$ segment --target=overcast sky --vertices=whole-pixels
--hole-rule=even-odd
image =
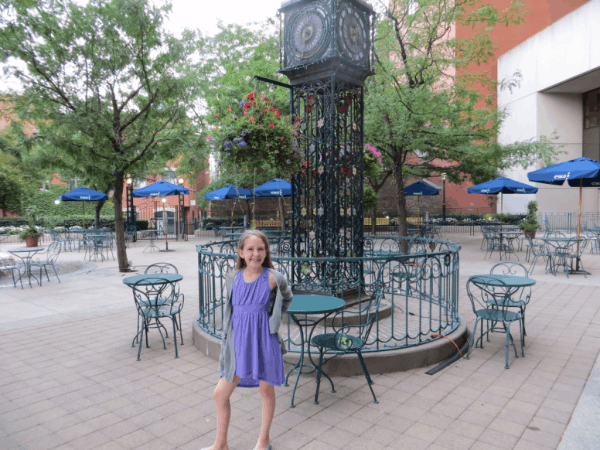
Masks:
[[[214,35],[218,30],[216,25],[219,18],[225,24],[235,23],[242,25],[252,22],[263,21],[270,17],[274,17],[281,6],[283,0],[172,0],[172,11],[166,27],[174,34],[179,35],[184,28],[199,29],[206,35]]]

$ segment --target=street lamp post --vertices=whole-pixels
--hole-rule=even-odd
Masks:
[[[445,225],[446,221],[446,185],[447,175],[444,171],[441,175],[442,176],[443,184],[443,199],[442,208],[443,222]]]
[[[179,215],[178,226],[183,240],[185,240],[185,220],[184,199],[184,195],[180,194],[178,197],[179,202],[178,215]],[[180,186],[184,186],[184,179],[179,177],[178,182]],[[177,240],[178,238],[179,231],[177,234]]]

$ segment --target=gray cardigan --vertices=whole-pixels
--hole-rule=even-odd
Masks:
[[[225,381],[232,382],[235,375],[236,366],[233,333],[232,320],[233,307],[232,306],[232,287],[235,277],[241,270],[234,270],[227,276],[226,289],[226,300],[223,321],[223,327],[220,358],[219,361],[219,373],[224,369]],[[278,289],[271,291],[269,307],[269,334],[276,334],[282,354],[287,352],[283,341],[278,332],[282,315],[286,313],[293,299],[293,295],[286,279],[283,275],[273,269],[269,269],[270,274],[275,277]]]

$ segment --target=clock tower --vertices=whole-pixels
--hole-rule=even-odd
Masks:
[[[365,79],[372,74],[373,17],[374,13],[371,7],[361,0],[292,0],[282,5],[283,24],[280,72],[289,78],[292,89],[292,113],[297,135],[292,144],[299,151],[303,165],[301,171],[292,178],[292,210],[293,216],[292,239],[292,255],[298,257],[334,257],[340,261],[332,273],[320,274],[315,266],[311,275],[316,284],[328,278],[336,280],[336,291],[350,291],[361,276],[359,263],[348,263],[344,258],[363,256],[363,229],[364,109],[363,89]]]

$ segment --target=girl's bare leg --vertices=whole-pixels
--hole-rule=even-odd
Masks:
[[[270,442],[270,438],[269,434],[274,415],[276,404],[275,390],[273,385],[260,381],[260,390],[262,397],[262,425],[256,448],[259,450],[264,450],[268,449]]]
[[[231,383],[226,381],[224,377],[221,377],[214,391],[214,397],[216,402],[217,414],[217,434],[215,443],[211,448],[211,450],[228,450],[227,437],[231,414],[230,398],[235,388],[241,379],[242,378],[236,375]]]

